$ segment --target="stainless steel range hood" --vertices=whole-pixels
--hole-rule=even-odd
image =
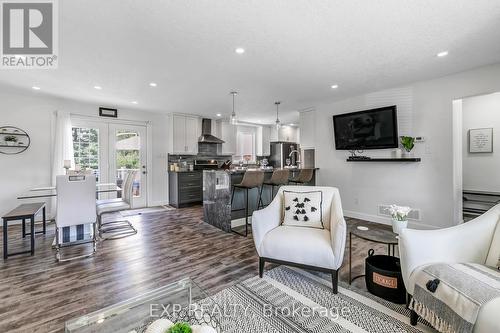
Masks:
[[[217,144],[221,144],[226,142],[216,137],[211,134],[211,119],[207,119],[205,118],[203,119],[202,120],[202,134],[199,138],[198,142],[200,143]]]

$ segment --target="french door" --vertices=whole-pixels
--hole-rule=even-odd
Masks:
[[[129,171],[137,171],[132,184],[133,198],[133,208],[147,207],[147,130],[146,126],[128,124],[116,122],[105,122],[74,117],[72,119],[73,145],[76,165],[83,169],[92,170],[96,176],[99,183],[114,183],[123,188],[123,181],[125,174]],[[116,193],[100,194],[100,199],[115,198]]]
[[[108,124],[109,140],[109,181],[123,187],[123,180],[126,173],[130,171],[136,171],[132,186],[133,198],[133,204],[135,208],[147,206],[147,171],[146,146],[147,138],[145,126],[141,126],[122,124]]]

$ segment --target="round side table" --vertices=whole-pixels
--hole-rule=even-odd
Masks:
[[[365,274],[359,275],[352,277],[352,239],[353,235],[361,239],[367,240],[373,242],[381,244],[387,244],[388,254],[390,257],[392,251],[392,256],[395,256],[395,249],[398,242],[398,235],[389,230],[378,229],[374,229],[367,227],[363,227],[359,226],[352,229],[349,233],[349,285],[356,279],[365,276]]]

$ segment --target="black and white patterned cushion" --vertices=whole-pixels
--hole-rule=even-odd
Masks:
[[[291,191],[283,191],[284,199],[284,213],[282,225],[319,228],[324,229],[322,218],[322,192],[320,191],[299,192]]]

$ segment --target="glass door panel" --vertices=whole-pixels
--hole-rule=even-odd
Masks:
[[[141,126],[125,125],[118,125],[114,124],[110,126],[110,149],[112,157],[109,179],[115,183],[124,190],[124,181],[125,175],[129,172],[135,171],[136,173],[132,184],[133,204],[134,208],[146,206],[146,179],[147,175],[146,160],[146,128]]]
[[[91,170],[96,177],[97,182],[102,183],[108,182],[108,128],[107,124],[99,122],[77,118],[71,118],[72,125],[73,147],[74,151],[75,167],[84,170]],[[107,199],[109,196],[100,194],[100,199]]]
[[[96,180],[99,181],[100,170],[100,158],[99,153],[100,149],[99,138],[99,128],[81,127],[73,127],[72,130],[75,165],[75,168],[79,168],[82,170],[92,170],[96,177]]]

